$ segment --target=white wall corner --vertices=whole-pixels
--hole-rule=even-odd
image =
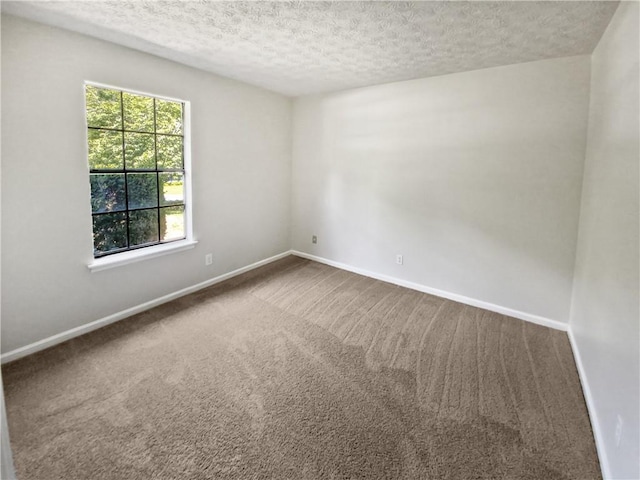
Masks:
[[[579,348],[574,336],[571,326],[569,326],[568,335],[570,343],[582,388],[584,397],[588,412],[600,465],[603,479],[611,479],[610,469],[606,453],[603,434],[597,416],[597,412],[591,392]]]

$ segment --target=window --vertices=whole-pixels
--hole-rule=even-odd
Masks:
[[[88,153],[90,176],[94,258],[171,242],[187,238],[187,215],[186,192],[188,177],[185,167],[184,102],[177,101],[94,85],[88,83],[85,87]]]

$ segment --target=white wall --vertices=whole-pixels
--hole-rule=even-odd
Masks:
[[[6,416],[5,403],[2,380],[0,374],[0,410],[1,414],[0,421],[0,479],[5,480],[15,480],[15,474],[8,430],[8,424]]]
[[[622,2],[592,57],[592,78],[588,138],[571,318],[571,328],[592,402],[592,413],[601,442],[601,459],[610,479],[640,479],[640,417],[640,370],[639,251],[640,245],[639,228],[639,164],[640,160],[639,87],[639,4],[635,2]],[[616,446],[615,432],[618,414],[623,419],[621,445]]]
[[[290,249],[291,100],[286,97],[99,40],[9,16],[2,15],[2,347],[3,353],[195,284]],[[195,249],[91,274],[86,265],[92,259],[92,234],[83,104],[83,81],[93,81],[191,101],[194,234],[199,243]],[[213,252],[214,266],[204,267],[204,254]]]
[[[292,241],[294,249],[349,265],[557,321],[568,322],[587,128],[590,56],[581,56],[528,63],[371,87],[320,96],[302,97],[294,101]],[[396,254],[404,254],[404,266],[395,265]],[[318,234],[318,245],[311,245],[311,235]]]
[[[638,259],[638,3],[622,3],[592,58],[585,56],[542,61],[296,99],[291,119],[291,101],[282,96],[101,41],[4,15],[2,22],[2,351],[6,352],[106,316],[292,248],[332,260],[535,315],[571,323],[604,444],[604,467],[612,478],[638,478],[639,392]],[[192,101],[194,232],[200,244],[193,250],[93,274],[85,267],[92,255],[82,84],[89,80]],[[589,124],[579,238],[577,234],[588,120]],[[617,414],[625,421],[619,448],[614,440]],[[204,267],[203,256],[212,251],[215,266]],[[404,254],[405,266],[394,265],[397,253]],[[591,107],[589,112],[589,70],[592,75]],[[319,235],[318,246],[309,242],[312,234]],[[572,308],[569,316],[575,262]]]

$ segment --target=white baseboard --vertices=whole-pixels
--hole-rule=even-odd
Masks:
[[[89,332],[183,296],[215,284],[290,255],[294,255],[372,278],[448,299],[499,313],[555,329],[566,331],[568,327],[566,323],[553,320],[474,299],[385,275],[369,271],[302,252],[290,250],[214,278],[116,313],[84,325],[74,328],[0,355],[0,362],[3,364],[37,352]]]
[[[580,379],[591,423],[604,480],[611,478],[610,471],[604,448],[601,430],[596,414],[594,402],[581,358],[579,349],[571,330],[566,323],[489,303],[385,275],[369,271],[299,251],[290,250],[183,289],[133,307],[84,325],[66,331],[0,355],[0,362],[3,364],[29,355],[136,314],[218,283],[290,255],[294,255],[372,278],[473,306],[559,330],[567,331]]]
[[[593,399],[578,347],[572,331],[567,323],[561,322],[543,317],[512,309],[471,298],[418,284],[393,277],[369,271],[331,260],[302,252],[292,250],[291,254],[348,271],[422,292],[445,298],[465,304],[492,311],[523,320],[567,332],[577,368],[588,411],[594,437],[602,474],[604,480],[611,479],[610,470],[604,447],[602,432],[597,417]]]
[[[494,312],[558,330],[564,331],[568,331],[568,324],[532,314],[471,298],[461,295],[437,289],[386,275],[373,272],[339,262],[298,251],[293,250],[290,252],[294,255],[358,274],[418,291]]]
[[[200,283],[135,306],[100,319],[74,328],[0,355],[0,362],[4,364],[37,352],[118,321],[178,298],[221,282],[292,254],[291,250],[254,263]]]
[[[597,416],[593,397],[589,385],[585,369],[582,360],[579,348],[571,328],[569,328],[568,335],[571,347],[578,372],[591,424],[603,479],[606,480],[611,478],[610,469],[604,446],[604,439],[600,425]]]

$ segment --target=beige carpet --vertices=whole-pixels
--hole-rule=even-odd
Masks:
[[[594,442],[567,334],[292,257],[288,258],[3,367],[12,446],[19,479],[382,479],[600,479]]]

